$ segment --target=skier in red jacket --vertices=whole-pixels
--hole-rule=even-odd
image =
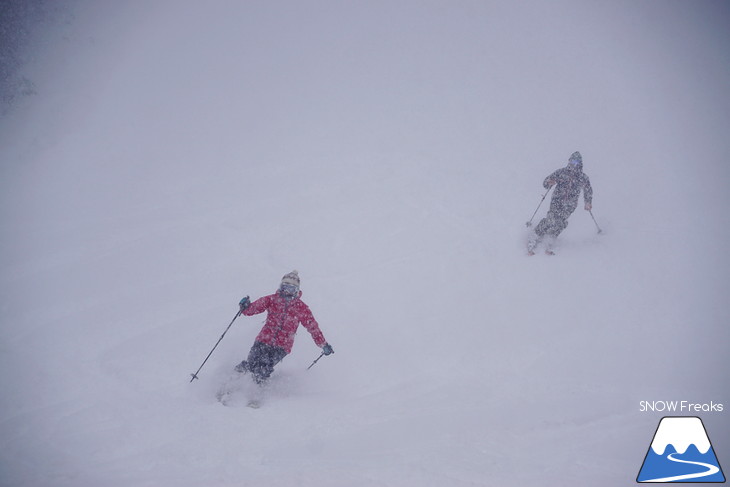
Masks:
[[[267,317],[264,325],[256,338],[247,358],[234,368],[239,372],[251,372],[255,381],[259,384],[265,383],[273,371],[275,365],[291,352],[298,327],[300,323],[309,331],[316,345],[322,348],[325,355],[334,353],[333,349],[327,342],[309,308],[300,298],[302,293],[299,289],[300,279],[296,270],[284,275],[277,292],[250,302],[248,297],[243,298],[240,303],[241,314],[251,316],[267,311]]]

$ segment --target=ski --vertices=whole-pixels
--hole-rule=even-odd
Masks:
[[[537,247],[543,247],[545,255],[555,255],[554,246],[556,242],[555,237],[548,236],[547,238],[540,237],[535,235],[531,235],[528,239],[526,246],[527,254],[529,256],[535,256]]]
[[[532,256],[536,255],[535,246],[532,246],[528,245],[527,252],[527,256]],[[551,248],[546,248],[544,251],[545,255],[553,256],[556,255],[555,251]]]
[[[545,255],[552,256],[556,255],[556,253],[552,250],[545,250]],[[528,250],[527,255],[529,256],[533,256],[537,253],[533,250]]]

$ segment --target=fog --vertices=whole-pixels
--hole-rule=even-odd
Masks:
[[[481,2],[471,1],[323,2],[98,2],[76,0],[21,9],[12,1],[14,18],[4,14],[3,97],[0,125],[0,344],[0,484],[17,486],[148,485],[581,485],[632,485],[663,412],[639,410],[641,400],[730,404],[727,389],[728,198],[730,133],[730,7],[724,2]],[[292,268],[301,272],[303,295],[336,353],[305,370],[319,352],[305,330],[274,376],[270,396],[260,410],[222,406],[213,395],[254,341],[261,318],[239,318],[193,384],[187,382],[229,322],[241,297],[268,295]],[[544,193],[542,181],[579,149],[594,188],[593,219],[579,205],[552,256],[526,257],[527,222]],[[730,463],[728,412],[678,412],[702,417],[721,465]]]

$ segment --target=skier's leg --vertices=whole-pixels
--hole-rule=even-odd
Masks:
[[[534,232],[536,240],[539,241],[546,233],[549,227],[549,221],[550,213],[545,217],[546,218],[541,219],[537,226],[535,228]]]
[[[569,207],[560,207],[552,211],[552,222],[551,227],[549,233],[552,237],[556,239],[565,229],[568,225],[568,219],[572,213],[574,209]]]
[[[264,362],[265,350],[265,344],[257,341],[253,345],[250,350],[247,360],[245,361],[247,365],[247,371],[251,372],[255,379],[259,374]]]
[[[548,236],[557,236],[562,230],[560,229],[561,225],[560,216],[551,209],[543,220],[541,220],[535,230],[535,233],[538,237],[538,242],[547,235]]]
[[[257,383],[261,383],[267,381],[270,376],[273,372],[275,367],[288,353],[282,348],[274,346],[268,346],[268,350],[267,350],[265,367],[263,370],[264,374],[260,378],[257,378]]]
[[[527,247],[528,254],[532,255],[534,253],[534,249],[538,246],[547,232],[549,228],[549,218],[545,216],[538,224],[528,238]]]
[[[557,238],[568,225],[567,219],[557,218],[554,221],[549,233],[550,237],[554,240]]]
[[[259,365],[265,344],[255,341],[249,352],[247,359],[242,361],[234,367],[234,371],[241,373],[245,373],[254,371]]]
[[[286,356],[286,351],[282,348],[258,342],[256,342],[252,348],[248,360],[248,368],[252,373],[254,379],[258,384],[262,384],[266,382],[274,370],[274,366]]]
[[[550,227],[547,233],[547,236],[545,240],[545,252],[550,255],[554,254],[553,248],[558,237],[565,229],[568,225],[568,218],[572,212],[568,209],[559,207],[551,211],[551,220]]]

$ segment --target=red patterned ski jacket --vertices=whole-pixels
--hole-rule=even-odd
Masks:
[[[256,338],[256,341],[283,348],[287,353],[291,353],[296,333],[300,323],[309,331],[316,345],[323,347],[326,341],[320,329],[309,308],[301,299],[302,291],[297,297],[286,299],[277,293],[257,299],[242,313],[248,317],[268,311],[266,322]]]

